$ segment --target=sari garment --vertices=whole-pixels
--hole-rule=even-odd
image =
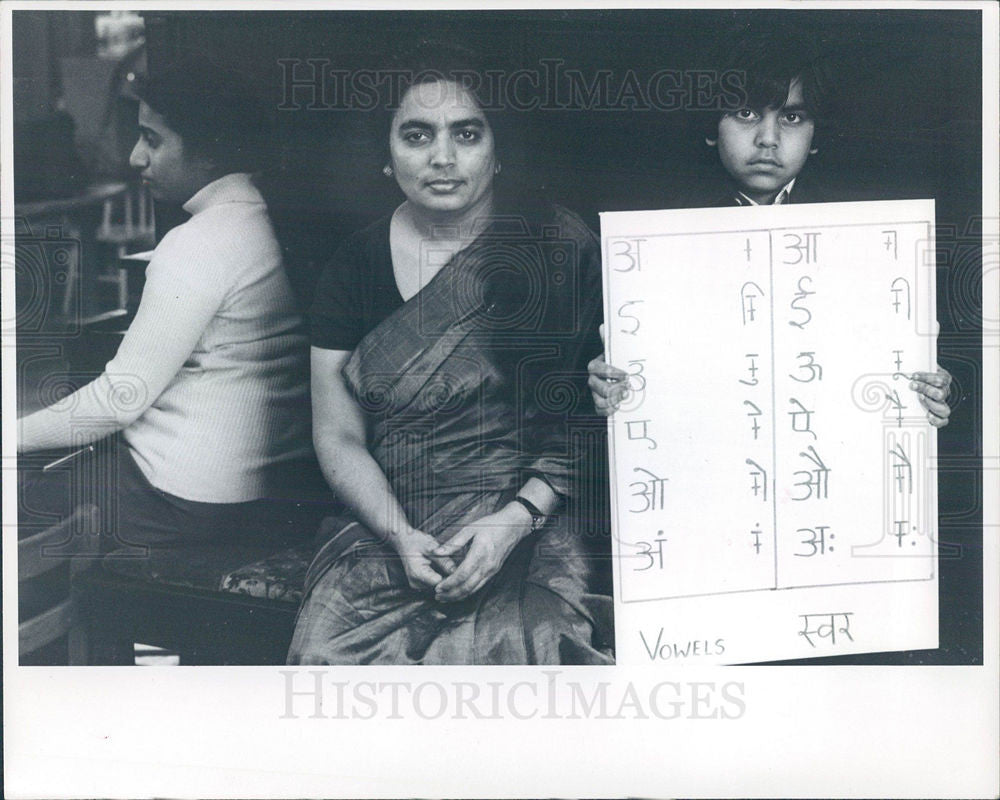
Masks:
[[[369,449],[389,480],[410,524],[444,543],[467,524],[495,511],[510,501],[529,476],[541,476],[562,496],[570,491],[575,464],[567,433],[575,408],[582,408],[586,343],[579,331],[596,330],[600,299],[584,314],[578,301],[579,273],[581,242],[559,256],[559,249],[542,247],[515,224],[515,240],[492,228],[446,264],[424,289],[370,332],[356,348],[344,369],[344,377],[369,420]],[[520,542],[499,571],[480,591],[457,603],[438,603],[430,590],[411,589],[396,551],[349,517],[327,518],[320,536],[326,539],[311,565],[289,657],[291,664],[503,664],[611,664],[611,598],[588,593],[590,560],[571,516],[557,511],[541,530]]]

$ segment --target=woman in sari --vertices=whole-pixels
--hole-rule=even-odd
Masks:
[[[388,176],[393,176],[406,198],[394,213],[347,239],[320,279],[311,316],[314,443],[326,478],[351,514],[325,521],[324,541],[311,566],[288,661],[293,664],[426,663],[611,663],[594,625],[607,637],[611,599],[588,593],[589,562],[577,520],[567,512],[567,500],[579,484],[574,430],[593,428],[586,411],[586,363],[601,346],[592,333],[600,316],[599,250],[593,234],[570,211],[537,203],[513,203],[495,193],[494,180],[501,167],[494,146],[494,131],[475,96],[438,64],[408,73],[432,77],[408,86],[390,122]]]

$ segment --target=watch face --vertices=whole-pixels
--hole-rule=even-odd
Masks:
[[[532,532],[536,531],[544,525],[546,517],[541,511],[526,499],[518,495],[514,498],[514,502],[521,504],[527,510],[531,517],[531,524],[530,529]]]

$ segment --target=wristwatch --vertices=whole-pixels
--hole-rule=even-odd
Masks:
[[[521,504],[530,514],[532,519],[530,531],[534,532],[541,528],[545,523],[546,519],[546,515],[542,513],[538,507],[524,497],[517,495],[512,501]]]

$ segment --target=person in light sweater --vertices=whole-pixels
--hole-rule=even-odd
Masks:
[[[121,543],[167,546],[271,533],[276,520],[287,520],[294,503],[285,491],[312,462],[308,377],[308,342],[263,199],[251,178],[264,116],[235,82],[206,62],[176,63],[139,85],[139,138],[129,159],[157,200],[182,206],[191,219],[169,231],[153,252],[137,314],[103,374],[68,397],[19,420],[18,453],[81,446],[120,432],[117,490],[105,522]]]

